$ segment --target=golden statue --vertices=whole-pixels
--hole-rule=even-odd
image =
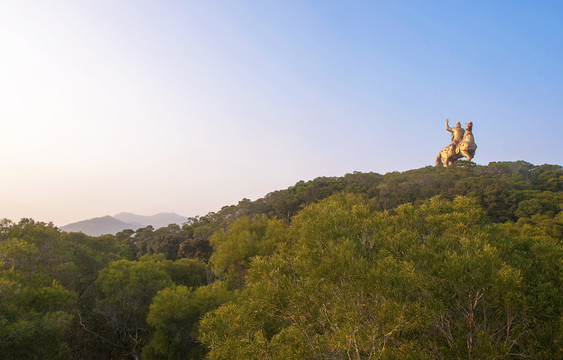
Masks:
[[[472,122],[468,122],[467,121],[465,131],[461,126],[460,122],[457,122],[455,128],[449,127],[448,120],[446,118],[446,130],[451,132],[451,143],[440,151],[436,157],[435,162],[435,166],[442,166],[446,167],[453,164],[457,160],[464,157],[470,162],[474,156],[477,147],[472,132]]]

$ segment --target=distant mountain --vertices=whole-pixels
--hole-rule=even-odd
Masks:
[[[95,236],[106,234],[114,234],[125,229],[135,229],[141,226],[135,226],[129,223],[121,221],[111,216],[104,216],[81,221],[69,224],[61,227],[61,230],[69,232],[82,232],[88,235]]]
[[[167,226],[170,224],[176,224],[181,225],[187,221],[187,218],[174,213],[160,213],[150,216],[145,216],[128,213],[120,213],[113,216],[107,216],[94,218],[73,223],[62,226],[61,230],[69,232],[82,232],[88,235],[95,236],[106,234],[115,234],[126,229],[136,229],[150,225],[156,229]]]
[[[167,226],[170,224],[176,224],[181,225],[187,221],[187,217],[182,216],[174,213],[160,213],[150,216],[145,216],[122,212],[118,214],[114,215],[114,218],[127,223],[135,224],[139,224],[139,227],[143,227],[151,225],[156,229]]]

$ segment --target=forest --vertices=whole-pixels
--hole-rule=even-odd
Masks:
[[[339,177],[321,177],[270,193],[254,201],[246,199],[207,215],[191,218],[184,224],[155,229],[151,226],[97,237],[62,231],[52,224],[28,219],[0,221],[0,358],[13,359],[560,359],[563,352],[563,296],[562,277],[563,255],[563,168],[558,165],[534,165],[523,161],[490,163],[487,167],[460,160],[449,168],[430,167],[384,174],[356,172]]]

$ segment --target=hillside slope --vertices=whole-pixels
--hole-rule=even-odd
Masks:
[[[392,212],[400,204],[418,205],[436,195],[451,200],[458,196],[473,197],[483,209],[488,221],[496,223],[512,222],[527,223],[532,225],[541,223],[554,236],[563,236],[563,226],[556,218],[563,205],[563,168],[558,165],[534,165],[523,161],[491,163],[485,167],[459,160],[455,165],[448,168],[427,167],[403,172],[395,172],[384,174],[356,172],[339,177],[320,177],[310,181],[301,181],[286,189],[272,192],[254,201],[243,199],[236,205],[225,206],[218,211],[206,215],[188,219],[181,231],[162,229],[152,232],[145,229],[136,233],[117,235],[129,240],[135,254],[139,257],[145,254],[166,253],[169,258],[194,257],[205,259],[212,254],[209,241],[212,234],[219,230],[227,229],[230,224],[243,217],[251,218],[262,217],[283,220],[287,225],[305,207],[337,193],[352,193],[368,198],[375,210]]]

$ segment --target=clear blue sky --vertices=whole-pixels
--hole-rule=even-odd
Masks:
[[[187,216],[203,215],[248,197],[253,200],[270,192],[321,176],[340,176],[353,171],[386,173],[433,165],[435,154],[450,141],[443,120],[473,122],[477,148],[475,163],[522,160],[537,164],[561,164],[563,156],[563,1],[97,1],[18,1],[0,3],[0,152],[3,156],[0,183],[0,216],[16,220],[24,216],[61,225],[88,218],[126,211],[147,215],[168,210]]]

